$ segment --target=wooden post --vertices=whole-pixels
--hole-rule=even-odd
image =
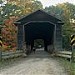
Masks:
[[[23,36],[23,26],[21,25],[18,26],[18,32],[17,37],[18,41],[17,39],[18,43],[18,50],[23,50],[23,42],[24,44],[23,38],[24,34]]]
[[[71,58],[71,62],[74,62],[74,46],[72,44],[72,51]]]
[[[56,53],[57,48],[56,47],[56,26],[55,24],[54,33],[54,43],[53,44],[54,50]]]
[[[2,59],[2,47],[0,47],[0,62]]]

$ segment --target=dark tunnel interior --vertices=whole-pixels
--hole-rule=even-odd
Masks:
[[[29,23],[24,26],[24,31],[25,29],[24,33],[25,31],[25,41],[27,45],[35,46],[34,45],[34,40],[39,39],[43,39],[44,40],[45,48],[48,44],[49,45],[53,44],[54,38],[54,33],[55,25],[52,24],[48,22],[31,22]]]

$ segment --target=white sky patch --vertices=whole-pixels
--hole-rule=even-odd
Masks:
[[[42,3],[44,7],[48,6],[55,5],[59,3],[69,2],[70,3],[75,4],[75,0],[37,0],[42,2],[40,3]]]

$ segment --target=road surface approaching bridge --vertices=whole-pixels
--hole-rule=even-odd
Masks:
[[[68,75],[67,72],[66,73],[64,67],[60,65],[60,64],[55,58],[51,57],[49,53],[46,52],[42,49],[37,49],[35,53],[33,52],[34,53],[30,53],[32,54],[27,57],[22,59],[19,59],[21,60],[17,62],[19,63],[14,63],[16,64],[12,66],[1,70],[0,73],[0,75]]]

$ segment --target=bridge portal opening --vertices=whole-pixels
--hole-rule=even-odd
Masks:
[[[42,39],[35,39],[34,42],[34,47],[37,48],[44,48],[44,40]]]
[[[55,25],[49,22],[31,22],[25,25],[24,26],[24,32],[25,38],[24,39],[26,43],[27,46],[28,44],[31,48],[31,50],[34,46],[34,42],[35,44],[36,39],[42,39],[44,42],[43,41],[44,45],[43,45],[46,51],[48,51],[49,47],[49,46],[53,46],[54,44],[54,37]]]

